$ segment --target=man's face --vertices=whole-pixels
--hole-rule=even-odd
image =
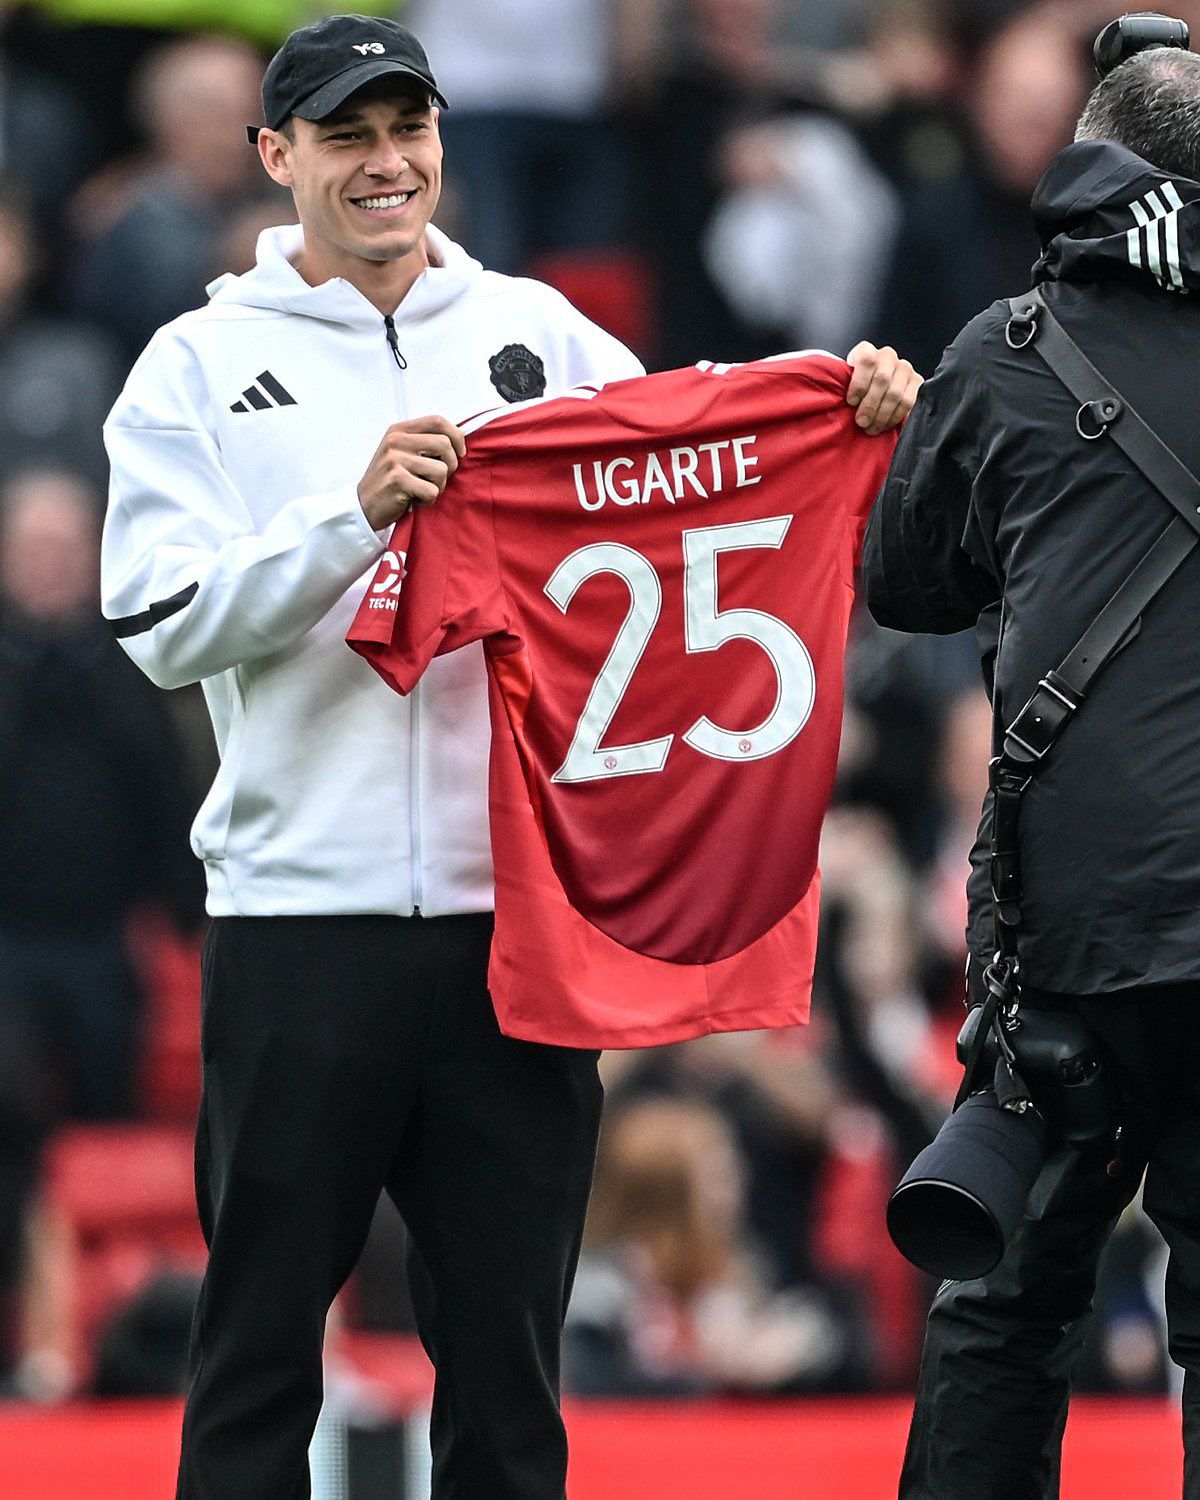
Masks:
[[[273,178],[292,189],[308,249],[333,267],[349,258],[378,262],[397,261],[422,250],[424,233],[440,196],[442,151],[435,108],[422,99],[394,92],[380,98],[367,88],[351,98],[332,115],[316,123],[293,117],[294,141],[282,133],[264,132],[263,160]]]
[[[84,611],[98,606],[98,542],[95,500],[82,482],[70,476],[38,473],[14,480],[3,497],[3,521],[0,527],[0,596],[32,619],[49,623],[70,621]]]

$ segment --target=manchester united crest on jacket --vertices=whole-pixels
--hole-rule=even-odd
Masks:
[[[543,361],[523,344],[508,344],[489,359],[492,385],[507,402],[516,403],[542,396],[547,389]]]

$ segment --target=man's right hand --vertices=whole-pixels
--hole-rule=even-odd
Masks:
[[[382,530],[402,517],[413,504],[432,504],[440,495],[465,452],[465,440],[460,430],[444,417],[429,416],[396,423],[389,427],[358,487],[358,496],[368,523],[376,530]]]

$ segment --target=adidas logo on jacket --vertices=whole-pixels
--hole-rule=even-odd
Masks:
[[[385,546],[357,502],[357,484],[390,423],[437,412],[457,421],[498,402],[489,361],[509,346],[520,346],[543,362],[548,393],[642,373],[634,357],[546,286],[485,271],[436,229],[428,230],[432,261],[394,314],[395,334],[405,367],[394,358],[381,314],[343,279],[311,288],[291,265],[301,243],[298,227],[263,233],[254,271],[213,284],[208,305],[160,329],[137,364],[105,427],[113,476],[102,558],[102,603],[132,658],[162,687],[202,682],[221,755],[220,770],[193,827],[193,846],[208,868],[210,914],[444,913],[487,910],[493,902],[487,807],[488,715],[482,647],[438,659],[410,699],[397,698],[343,642],[363,586]]]

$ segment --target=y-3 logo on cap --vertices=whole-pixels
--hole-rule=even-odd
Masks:
[[[352,44],[353,50],[357,51],[364,56],[369,53],[376,54],[383,54],[386,50],[384,45],[378,42],[368,42],[361,44]]]

